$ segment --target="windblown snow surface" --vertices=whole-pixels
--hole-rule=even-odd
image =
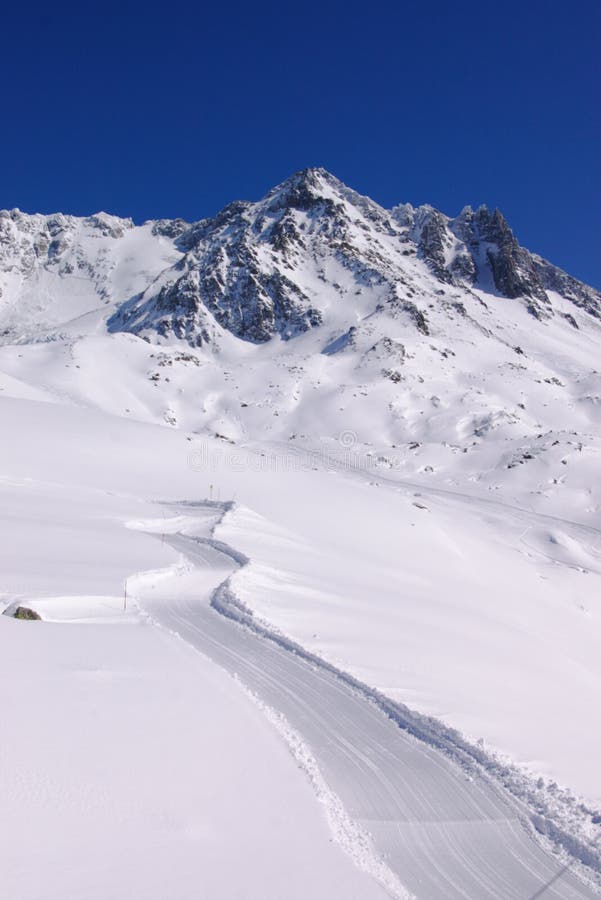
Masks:
[[[0,569],[2,700],[2,881],[6,895],[21,898],[343,898],[582,898],[599,892],[601,654],[600,327],[594,292],[508,241],[504,224],[479,212],[448,220],[430,209],[385,211],[318,171],[279,187],[260,203],[229,206],[214,222],[134,224],[101,214],[86,220],[3,213],[0,314]],[[10,615],[19,606],[34,609],[44,621],[18,621]]]

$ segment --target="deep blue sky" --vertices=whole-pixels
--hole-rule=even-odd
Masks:
[[[453,215],[465,204],[499,206],[523,244],[601,288],[599,211],[600,99],[599,0],[464,2],[382,2],[210,3],[74,3],[4,5],[1,23],[0,84],[2,107],[0,150],[0,207],[87,214],[102,209],[136,219],[179,216],[191,220],[210,215],[234,198],[255,199],[297,169],[322,164],[349,185],[388,206],[400,201],[427,202]]]

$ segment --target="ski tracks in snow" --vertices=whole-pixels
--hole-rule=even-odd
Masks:
[[[183,564],[152,585],[150,579],[140,578],[140,605],[153,622],[173,632],[236,677],[282,735],[325,807],[334,836],[360,867],[368,870],[393,897],[415,896],[429,900],[525,900],[543,895],[548,900],[580,900],[596,896],[595,888],[576,877],[566,864],[567,855],[556,855],[542,832],[571,852],[573,859],[595,864],[594,854],[541,817],[531,813],[523,802],[511,795],[486,767],[487,760],[455,731],[392,701],[325,662],[262,623],[237,598],[230,584],[231,576],[250,560],[214,537],[214,530],[233,504],[183,502],[166,504],[173,517],[129,525],[159,536],[182,555]]]

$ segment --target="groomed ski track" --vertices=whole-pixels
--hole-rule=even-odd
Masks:
[[[206,502],[167,505],[177,518],[179,530],[163,537],[186,561],[179,574],[147,583],[143,578],[138,595],[140,605],[154,623],[174,633],[236,677],[266,706],[282,716],[308,747],[327,785],[341,801],[347,815],[371,836],[374,851],[408,892],[421,900],[579,900],[598,895],[537,840],[526,810],[498,785],[462,764],[461,746],[449,755],[451,731],[427,732],[428,719],[416,716],[416,722],[397,722],[355,682],[278,635],[267,631],[237,600],[229,586],[229,577],[248,560],[212,537],[213,529],[230,505]],[[386,885],[393,896],[405,896]],[[190,521],[181,529],[182,515]]]

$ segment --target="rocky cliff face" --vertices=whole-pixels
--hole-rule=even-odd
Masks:
[[[523,299],[533,317],[542,318],[554,314],[546,291],[554,291],[599,319],[601,314],[600,293],[588,287],[520,246],[503,216],[498,210],[490,211],[485,205],[474,211],[471,207],[464,208],[454,220],[427,206],[415,210],[406,204],[392,210],[396,220],[405,227],[410,238],[416,244],[418,256],[427,263],[431,271],[440,281],[460,286],[479,287],[511,299]]]

